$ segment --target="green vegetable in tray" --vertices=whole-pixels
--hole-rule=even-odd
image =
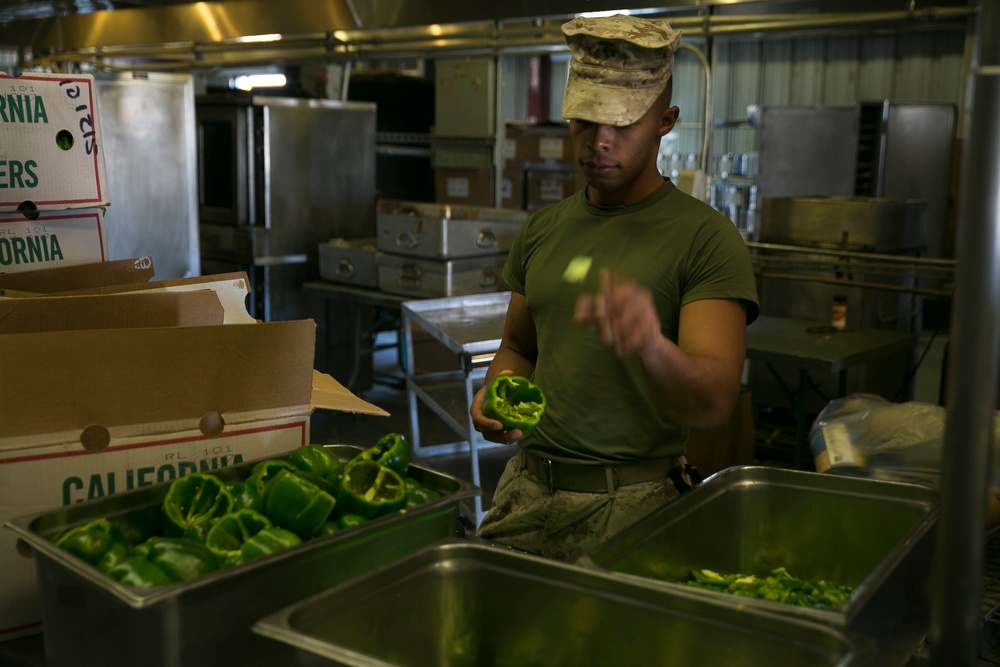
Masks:
[[[344,465],[333,452],[320,444],[298,447],[286,459],[266,459],[255,464],[244,480],[223,479],[211,473],[191,473],[172,481],[160,506],[149,508],[148,529],[130,531],[128,537],[114,524],[104,518],[70,529],[55,539],[55,544],[128,586],[146,588],[186,581],[216,570],[290,548],[308,540],[357,526],[371,519],[441,497],[439,492],[408,476],[410,451],[404,436],[390,432]]]
[[[99,519],[71,529],[56,539],[55,545],[76,556],[105,572],[128,558],[129,546],[119,528],[105,519]]]
[[[847,602],[855,590],[850,586],[832,584],[824,580],[809,581],[798,579],[790,575],[783,566],[773,570],[765,578],[752,575],[734,574],[723,575],[708,569],[694,570],[691,574],[691,579],[683,583],[694,586],[741,596],[809,607],[838,606]]]

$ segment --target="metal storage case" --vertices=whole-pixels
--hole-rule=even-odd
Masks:
[[[376,259],[379,288],[385,292],[422,298],[446,297],[502,291],[508,289],[500,277],[507,254],[497,254],[481,257],[447,260],[435,260],[401,256],[381,252]]]
[[[681,592],[658,590],[610,575],[482,544],[457,542],[429,547],[405,559],[269,615],[254,626],[254,631],[297,649],[298,665],[520,665],[539,664],[581,667],[615,665],[744,666],[777,665],[784,667],[862,664],[846,638],[835,630],[802,620],[745,610]]]
[[[393,201],[381,201],[378,207],[376,218],[377,242],[378,249],[384,252],[407,256],[435,259],[451,259],[494,255],[509,251],[515,235],[528,213],[519,210]]]
[[[843,632],[858,646],[875,651],[873,665],[900,664],[919,646],[930,626],[930,562],[937,517],[937,493],[927,487],[774,468],[747,466],[720,471],[674,503],[666,506],[584,555],[578,563],[671,590],[684,589],[729,606],[762,611],[818,622]],[[734,573],[762,575],[783,566],[795,577],[853,586],[856,591],[846,603],[837,607],[810,608],[711,591],[680,583],[692,569],[709,569],[723,574]]]
[[[378,253],[375,237],[351,240],[340,238],[330,240],[319,244],[319,267],[321,277],[325,280],[353,285],[361,287],[376,288],[378,284],[376,257]]]
[[[439,498],[328,536],[307,541],[300,546],[188,581],[149,590],[126,587],[51,543],[64,530],[104,517],[123,525],[135,522],[159,522],[168,482],[60,509],[7,521],[6,525],[35,551],[43,614],[43,634],[47,665],[78,665],[83,655],[87,663],[122,667],[243,664],[288,664],[290,649],[252,633],[251,627],[256,620],[283,607],[438,542],[463,534],[457,508],[460,500],[479,493],[479,489],[459,479],[413,465],[408,474],[443,495]],[[226,481],[245,479],[255,462],[210,471]],[[362,448],[345,445],[332,445],[342,462],[354,457]]]

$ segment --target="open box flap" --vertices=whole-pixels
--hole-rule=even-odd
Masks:
[[[0,300],[0,334],[93,329],[219,325],[223,323],[224,311],[217,292],[205,290],[182,292],[144,292],[120,294],[61,297],[49,296]]]
[[[334,378],[318,371],[313,371],[311,409],[317,408],[379,416],[389,416],[388,412],[356,396]]]
[[[146,283],[154,277],[154,269],[152,259],[147,257],[32,270],[21,272],[0,274],[0,289],[13,292],[28,292],[46,294],[136,283]]]

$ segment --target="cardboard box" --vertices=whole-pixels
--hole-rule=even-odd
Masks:
[[[15,212],[19,210],[51,211],[56,210],[102,208],[110,203],[107,184],[95,85],[93,75],[32,73],[15,78],[0,72],[0,212]]]
[[[434,169],[435,175],[435,200],[440,203],[461,204],[473,206],[492,206],[493,194],[493,169],[474,169],[438,167]]]
[[[386,416],[385,411],[358,398],[332,378],[313,371],[315,324],[312,320],[215,326],[148,326],[164,309],[176,311],[183,302],[189,321],[204,318],[218,322],[219,309],[204,309],[206,297],[219,299],[214,291],[27,298],[0,304],[10,312],[22,308],[50,309],[44,317],[56,331],[40,331],[42,326],[11,325],[5,330],[37,329],[22,333],[0,333],[2,348],[18,352],[0,356],[0,405],[3,427],[0,437],[0,521],[170,480],[195,471],[205,471],[280,454],[309,443],[309,415],[315,408]],[[5,530],[0,537],[0,641],[41,632],[41,615],[33,561],[18,549],[13,534]],[[82,304],[131,299],[151,312],[144,321],[141,312],[119,315],[118,325],[136,324],[136,328],[101,328],[102,309],[96,307],[88,314]]]
[[[525,169],[521,164],[515,163],[507,163],[504,168],[501,183],[501,207],[523,210],[525,206]]]
[[[17,273],[0,273],[0,290],[8,290],[44,294],[117,285],[148,282],[154,277],[155,272],[152,259],[148,257],[137,258],[31,270]]]
[[[19,213],[0,213],[0,272],[19,272],[37,269],[106,261],[108,257],[108,244],[102,209],[84,209],[71,212],[42,212],[32,220]]]
[[[572,141],[568,123],[551,123],[531,124],[521,121],[511,121],[506,124],[506,139],[504,149],[504,156],[507,161],[524,163],[537,162],[571,165],[573,161]]]
[[[572,168],[562,169],[546,169],[530,168],[526,171],[525,182],[525,210],[534,211],[562,200],[577,191],[576,170]]]

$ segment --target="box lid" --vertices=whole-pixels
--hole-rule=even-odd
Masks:
[[[0,211],[35,210],[56,210],[105,207],[110,203],[108,192],[94,76],[86,74],[71,74],[28,73],[16,78],[0,71],[0,205]]]
[[[8,273],[0,274],[0,290],[30,292],[44,294],[109,286],[148,282],[154,277],[153,260],[149,257],[141,257],[114,261],[87,263],[78,265],[31,270],[17,273]]]

